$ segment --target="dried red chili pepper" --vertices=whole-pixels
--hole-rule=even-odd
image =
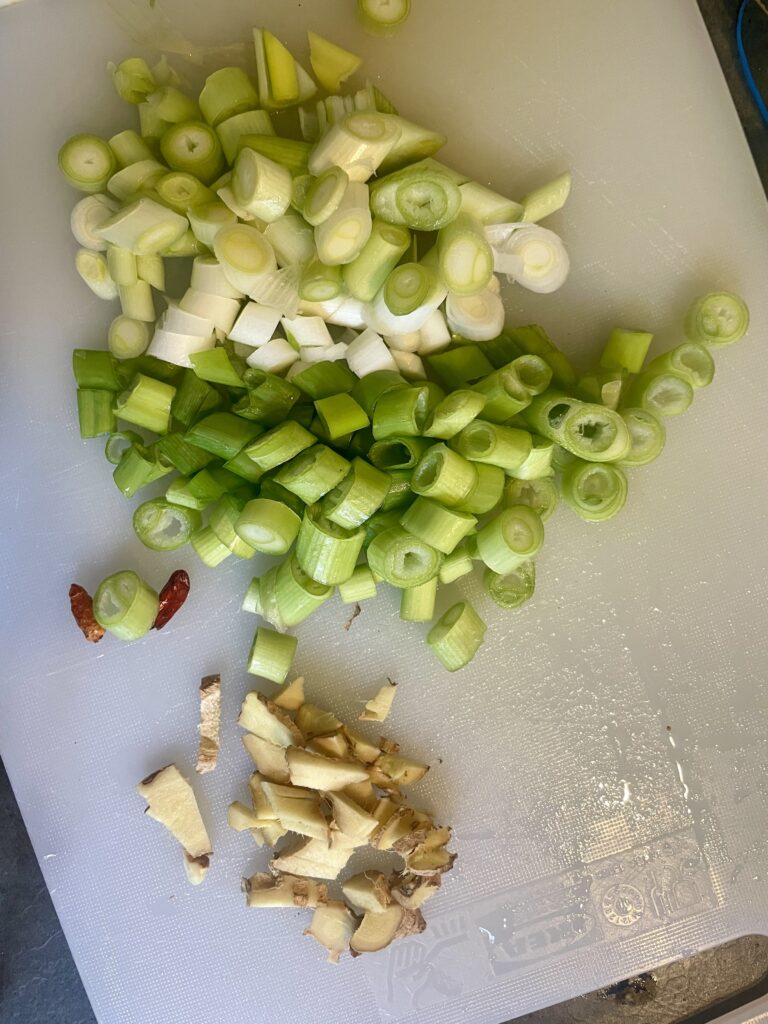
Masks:
[[[79,584],[71,584],[69,591],[69,597],[73,616],[78,626],[81,630],[86,640],[92,643],[100,642],[106,631],[95,619],[93,609],[93,600],[90,594]]]
[[[187,598],[190,588],[190,581],[188,573],[184,570],[176,570],[171,575],[159,594],[159,609],[153,627],[159,630],[165,626],[182,606]]]

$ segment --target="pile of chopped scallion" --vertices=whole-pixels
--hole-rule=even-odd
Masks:
[[[712,349],[741,339],[749,325],[746,305],[730,292],[707,295],[692,307],[685,322],[686,342],[646,364],[651,334],[617,327],[608,338],[598,367],[580,376],[539,326],[506,327],[497,273],[534,292],[554,292],[566,279],[570,263],[560,238],[538,223],[563,206],[571,185],[567,173],[515,202],[433,159],[446,139],[403,118],[374,85],[342,96],[341,83],[361,65],[355,55],[310,32],[311,70],[329,96],[315,102],[316,82],[273,34],[256,29],[256,82],[239,66],[211,73],[197,98],[187,95],[165,59],[152,69],[139,57],[110,67],[116,89],[138,111],[138,124],[107,140],[79,134],[62,145],[58,164],[69,182],[86,195],[72,211],[77,271],[97,296],[120,301],[122,313],[109,326],[108,351],[76,349],[74,360],[81,437],[104,436],[116,486],[129,499],[159,478],[168,478],[165,496],[144,501],[133,514],[136,536],[152,550],[174,550],[189,542],[205,566],[264,553],[286,557],[249,586],[243,605],[275,628],[258,628],[249,659],[248,671],[276,682],[285,681],[297,646],[290,630],[337,593],[349,605],[373,598],[382,582],[400,589],[402,620],[432,622],[437,590],[480,568],[487,593],[503,609],[517,609],[534,594],[536,557],[559,496],[584,520],[603,521],[619,513],[627,498],[627,469],[648,464],[663,451],[666,417],[681,414],[714,376]],[[433,624],[426,641],[449,671],[466,666],[484,640],[486,625],[467,600],[458,602]],[[190,286],[179,300],[165,295],[165,260],[193,256]],[[369,20],[385,4],[360,0]]]

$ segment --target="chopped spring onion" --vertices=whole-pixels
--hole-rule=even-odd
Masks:
[[[437,244],[440,275],[451,295],[462,296],[480,294],[487,288],[493,274],[494,264],[493,252],[484,234],[480,223],[465,215],[461,215],[440,231]]]
[[[238,300],[200,291],[192,286],[185,292],[178,304],[178,308],[182,311],[192,315],[199,321],[209,322],[218,330],[226,334],[232,329],[240,310],[240,305]],[[189,333],[199,333],[200,327]]]
[[[485,377],[475,385],[473,390],[484,396],[486,400],[483,409],[483,419],[491,422],[503,424],[526,408],[532,400],[532,395],[521,379],[519,370],[524,367],[517,367],[516,360]],[[542,379],[547,378],[542,392],[552,377],[547,364],[535,356],[518,357],[527,360],[536,360],[543,366]]]
[[[192,207],[215,201],[215,193],[191,174],[183,171],[173,171],[165,173],[153,183],[155,192],[162,202],[166,204],[180,214],[185,214]]]
[[[118,171],[109,179],[108,188],[110,193],[123,202],[127,201],[144,191],[149,191],[153,189],[158,181],[167,173],[167,168],[156,160],[152,158],[134,163]]]
[[[315,611],[333,595],[334,588],[314,581],[304,573],[294,557],[289,557],[273,568],[259,579],[252,582],[246,599],[249,606],[244,608],[260,614],[277,628],[283,630],[299,624]]]
[[[136,283],[138,279],[136,256],[131,252],[116,246],[108,246],[106,259],[110,277],[120,287],[130,286]]]
[[[254,423],[228,412],[214,412],[199,420],[186,431],[185,440],[190,444],[217,457],[225,460],[233,457],[262,433],[264,428],[259,424]]]
[[[481,413],[485,405],[486,399],[484,395],[468,390],[461,389],[454,391],[439,402],[435,408],[423,432],[424,436],[448,440],[459,433]]]
[[[450,390],[462,389],[467,385],[474,384],[493,372],[493,368],[487,358],[479,347],[475,345],[464,345],[449,351],[430,356],[427,361],[437,377],[444,386]]]
[[[142,280],[137,280],[133,285],[123,286],[118,289],[122,314],[133,319],[149,323],[155,320],[155,310],[151,287],[148,283]]]
[[[376,440],[394,436],[420,436],[429,413],[429,392],[425,386],[412,386],[391,390],[382,395],[376,403],[373,414],[372,423],[373,435]]]
[[[182,367],[188,368],[192,366],[191,356],[196,354],[214,349],[215,337],[212,331],[207,337],[191,334],[183,334],[171,331],[162,326],[158,326],[155,330],[149,346],[148,353],[157,358]]]
[[[372,34],[390,36],[401,28],[410,14],[410,0],[357,0],[357,6],[358,16],[364,29]]]
[[[634,380],[628,390],[624,403],[629,406],[636,406],[651,412],[658,416],[675,416],[686,412],[692,403],[694,396],[693,389],[687,378],[675,372],[646,371]]]
[[[436,292],[440,291],[437,275],[427,267],[416,263],[404,263],[395,268],[388,276],[380,294],[385,305],[392,314],[398,317],[406,316],[428,304],[436,302]]]
[[[184,476],[190,476],[208,465],[212,460],[212,455],[198,447],[192,445],[179,433],[174,432],[165,435],[154,442],[152,448],[157,450],[162,456]]]
[[[269,109],[279,109],[304,102],[316,93],[316,85],[307,73],[296,61],[284,45],[271,33],[265,29],[254,28],[253,32],[261,105]]]
[[[532,434],[532,448],[530,453],[523,464],[510,474],[515,477],[522,480],[540,479],[551,475],[553,471],[552,464],[555,451],[555,445],[553,441]]]
[[[500,297],[488,288],[476,294],[462,296],[449,293],[446,304],[446,313],[449,326],[453,332],[470,341],[481,341],[493,339],[499,335],[504,326],[505,310]]]
[[[168,258],[182,258],[195,257],[199,255],[208,255],[208,249],[199,242],[190,228],[187,228],[183,234],[175,241],[160,250],[158,255]]]
[[[552,293],[565,283],[570,269],[570,261],[561,239],[553,232],[534,224],[521,223],[508,225],[490,226],[485,231],[494,251],[494,270],[507,276],[529,290],[539,293]]]
[[[165,291],[165,266],[163,257],[158,254],[152,254],[150,255],[141,255],[136,257],[136,267],[138,276],[140,280],[144,281],[157,291]]]
[[[349,346],[347,353],[347,362],[350,368],[359,378],[363,378],[376,371],[389,370],[396,372],[396,364],[381,336],[369,328],[357,337]]]
[[[349,472],[339,484],[325,496],[322,502],[322,511],[324,516],[337,525],[349,530],[357,528],[367,521],[383,504],[389,492],[391,477],[358,457],[352,460]]]
[[[535,563],[531,560],[522,563],[508,573],[502,574],[497,573],[490,569],[486,569],[483,575],[483,583],[486,591],[491,598],[499,607],[510,610],[519,608],[533,597],[535,586]]]
[[[364,375],[354,384],[351,392],[356,401],[364,408],[369,417],[373,414],[376,403],[382,395],[393,389],[407,387],[407,382],[393,369],[380,369]]]
[[[686,379],[693,389],[697,389],[709,386],[714,378],[715,370],[715,364],[708,347],[700,343],[694,342],[685,342],[655,359],[648,366],[648,372],[672,372]]]
[[[281,555],[287,553],[297,537],[301,523],[301,518],[289,508],[279,502],[263,498],[257,498],[248,502],[244,507],[235,525],[238,536],[256,551],[272,555]]]
[[[94,596],[93,606],[94,616],[100,625],[119,639],[129,641],[138,639],[146,634],[152,628],[159,609],[159,599],[157,593],[133,571],[121,571],[106,578],[99,586]]]
[[[447,556],[476,528],[477,520],[473,515],[443,506],[437,502],[425,497],[419,497],[402,513],[399,524],[416,537],[422,540]]]
[[[59,168],[71,185],[82,192],[91,193],[101,193],[116,170],[116,159],[107,142],[96,136],[87,134],[79,134],[70,138],[59,150],[58,159]]]
[[[119,96],[124,100],[132,104],[139,104],[151,93],[156,89],[157,84],[152,72],[144,59],[139,57],[126,58],[118,64],[109,63],[106,68],[111,74],[114,86]]]
[[[346,364],[334,363],[323,363],[304,366],[300,372],[292,378],[292,382],[313,401],[352,390],[356,379]]]
[[[503,468],[483,463],[475,463],[478,476],[474,487],[458,507],[459,511],[480,515],[488,513],[498,505],[502,497],[505,483],[505,474]]]
[[[568,359],[553,343],[548,337],[542,328],[536,325],[530,325],[525,327],[507,328],[505,332],[505,341],[526,353],[538,355],[546,361],[552,370],[554,383],[563,388],[569,388],[574,386],[576,382],[576,374]],[[501,361],[506,362],[507,358]]]
[[[126,431],[116,431],[110,434],[105,445],[105,458],[112,465],[118,465],[120,462],[124,453],[133,445],[142,445],[143,441],[140,435],[133,431],[128,430]]]
[[[532,404],[521,415],[536,433],[557,443],[576,456],[592,462],[606,462],[620,460],[629,451],[630,442],[626,425],[617,412],[591,403],[583,403],[556,393],[548,392],[532,400]]]
[[[328,266],[336,266],[352,262],[360,253],[369,239],[372,231],[372,221],[368,198],[368,186],[350,179],[337,209],[326,219],[315,228],[315,242],[319,259]]]
[[[206,382],[198,377],[194,370],[188,369],[183,372],[172,403],[172,414],[174,419],[184,426],[189,427],[197,418],[219,405],[220,399],[219,393]]]
[[[486,629],[486,625],[468,602],[460,602],[449,609],[430,630],[427,636],[427,644],[448,671],[456,671],[464,667],[475,655],[484,641]]]
[[[342,169],[348,176],[351,182],[365,183],[375,172],[400,137],[400,126],[390,116],[371,112],[356,112],[346,116],[330,128],[315,145],[309,157],[309,173],[316,176],[334,166]]]
[[[310,225],[317,226],[325,221],[336,212],[343,198],[350,180],[348,175],[341,167],[331,166],[313,179],[308,189],[303,205],[303,216]]]
[[[191,537],[191,545],[202,562],[207,566],[212,568],[217,566],[232,554],[229,548],[220,541],[209,527],[204,527]]]
[[[70,223],[72,232],[79,245],[84,248],[95,251],[104,251],[108,248],[106,241],[94,232],[118,210],[118,204],[110,197],[99,193],[86,196],[77,203],[71,213]]]
[[[188,226],[186,218],[151,199],[145,197],[137,200],[125,207],[114,215],[95,232],[107,242],[128,250],[137,255],[147,255],[159,252],[183,236]]]
[[[339,597],[344,604],[355,604],[361,601],[376,597],[377,593],[376,583],[373,574],[366,564],[358,565],[349,579],[338,586]]]
[[[639,373],[642,368],[653,338],[652,334],[643,331],[620,328],[614,328],[611,332],[600,359],[600,366],[606,369],[624,371],[633,374]]]
[[[506,472],[513,471],[522,465],[531,452],[532,446],[531,436],[527,431],[496,424],[477,419],[468,425],[451,441],[451,446],[468,460],[498,466]]]
[[[269,114],[264,110],[248,110],[225,119],[216,125],[216,131],[222,146],[227,164],[233,164],[239,149],[241,138],[246,135],[274,135],[274,130]]]
[[[276,262],[273,250],[269,243],[257,229],[243,224],[236,224],[220,229],[214,239],[214,252],[221,265],[225,275],[232,286],[247,294],[254,288],[260,277],[276,269]]]
[[[474,539],[478,555],[488,567],[501,574],[510,572],[522,562],[534,557],[541,548],[544,540],[544,528],[540,516],[530,507],[521,505],[506,508],[479,530]]]
[[[296,559],[302,570],[313,580],[330,586],[341,583],[349,579],[354,571],[364,541],[365,531],[360,528],[350,531],[325,518],[316,506],[305,510],[296,544]]]
[[[292,318],[282,317],[282,326],[288,340],[298,348],[331,347],[334,342],[326,324],[321,317],[303,316]]]
[[[222,544],[226,546],[233,555],[244,560],[252,558],[255,554],[255,550],[239,536],[236,530],[236,526],[243,508],[246,503],[245,499],[232,493],[225,493],[218,501],[210,513],[208,527]]]
[[[438,576],[439,582],[444,585],[448,585],[469,574],[474,570],[474,563],[472,558],[465,546],[461,546],[445,557],[440,569]]]
[[[661,453],[664,447],[666,438],[666,431],[664,425],[654,413],[640,408],[622,409],[621,415],[625,422],[630,436],[630,450],[623,458],[622,464],[631,467],[645,465],[655,460]]]
[[[258,106],[258,94],[246,73],[240,67],[223,67],[207,77],[199,97],[199,106],[204,118],[210,125],[217,127],[222,122],[236,115],[252,110]]]
[[[118,166],[125,167],[143,160],[154,159],[154,154],[142,137],[132,129],[128,129],[121,132],[109,139],[109,145],[115,156]]]
[[[232,188],[237,202],[246,210],[261,221],[267,223],[275,222],[284,215],[290,206],[292,183],[290,171],[286,168],[252,149],[244,148],[239,152],[234,165],[232,181]]]
[[[112,391],[100,389],[78,388],[77,399],[79,429],[81,438],[91,438],[106,434],[111,434],[116,429],[116,418],[114,410],[114,395]]]
[[[379,169],[380,174],[388,173],[416,163],[423,167],[432,155],[444,146],[447,140],[445,136],[395,115],[390,117],[391,121],[396,124],[400,131],[399,138],[382,163]]]
[[[133,528],[139,540],[147,547],[156,551],[172,551],[184,546],[201,526],[201,517],[199,511],[170,503],[165,498],[156,498],[145,502],[136,509],[133,516]]]
[[[523,219],[523,206],[503,196],[478,182],[469,181],[459,185],[461,196],[461,213],[473,218],[482,224],[511,223]]]
[[[112,300],[118,297],[118,287],[111,277],[105,256],[100,252],[95,252],[89,249],[80,248],[77,253],[75,259],[75,267],[80,277],[97,297],[104,300]]]
[[[275,481],[309,505],[314,504],[339,484],[349,472],[350,463],[327,446],[321,444],[317,444],[301,453],[280,469],[275,477]]]
[[[434,614],[438,584],[438,577],[434,577],[420,586],[407,588],[401,592],[400,617],[403,621],[428,622],[432,620]]]
[[[417,231],[434,231],[444,228],[456,218],[461,205],[461,195],[458,187],[445,172],[420,165],[415,165],[376,180],[371,189],[371,208],[374,215],[390,223],[404,225]]]
[[[367,561],[374,575],[399,588],[418,586],[437,576],[443,557],[432,545],[415,537],[401,526],[393,526],[384,530],[373,538],[367,548]]]
[[[686,315],[684,329],[689,340],[717,347],[722,347],[738,341],[746,334],[749,326],[749,310],[744,301],[736,294],[729,292],[715,292],[703,296],[693,304]]]
[[[627,383],[628,375],[625,370],[601,370],[597,369],[585,375],[578,379],[576,391],[579,397],[586,401],[602,405],[614,410],[619,408]]]
[[[237,215],[222,202],[218,200],[192,207],[186,211],[193,234],[198,241],[209,248],[213,247],[214,239],[220,228],[237,224]]]
[[[201,115],[197,103],[174,85],[166,84],[147,96],[146,102],[163,124],[174,125],[197,120]]]
[[[290,172],[292,178],[306,175],[311,145],[306,142],[276,137],[272,132],[264,135],[251,133],[240,136],[239,149],[248,148],[268,158]],[[291,186],[291,202],[293,198],[293,180]]]
[[[261,626],[257,631],[249,655],[247,667],[248,672],[276,683],[281,684],[285,681],[294,658],[298,640],[295,637],[268,629]]]
[[[338,93],[342,83],[359,69],[362,63],[361,58],[311,31],[308,34],[310,50],[310,63],[315,76],[322,87],[329,93]]]
[[[316,437],[297,422],[289,420],[271,429],[245,448],[245,453],[253,463],[265,472],[284,464],[316,443]]]
[[[277,337],[269,341],[264,345],[254,350],[247,358],[247,365],[277,374],[284,372],[298,359],[298,354],[292,345],[283,338]]]
[[[549,182],[528,193],[522,200],[523,211],[520,220],[530,223],[535,223],[549,216],[563,207],[569,197],[572,181],[570,173],[566,172]]]
[[[395,224],[389,224],[377,218],[374,222],[369,240],[352,262],[346,264],[342,272],[345,286],[352,297],[363,302],[371,302],[387,280],[401,257],[408,249],[411,244],[411,233],[408,228]]]
[[[565,500],[581,518],[592,522],[604,521],[613,517],[622,509],[626,501],[628,488],[626,476],[619,467],[611,465],[597,465],[577,460],[564,469],[562,480],[562,493]]]
[[[282,267],[297,266],[303,267],[312,262],[316,254],[313,230],[299,214],[289,210],[281,219],[267,225],[264,234],[274,250],[278,265]]]
[[[426,451],[414,469],[410,485],[413,492],[421,496],[432,499],[448,507],[460,506],[470,495],[478,481],[478,472],[476,466],[443,444],[435,444]]]
[[[150,341],[150,331],[149,326],[146,322],[133,319],[124,315],[120,315],[114,319],[110,325],[108,335],[108,344],[109,350],[117,359],[126,359],[138,357],[146,351]]]
[[[342,284],[342,270],[340,266],[327,266],[318,260],[314,258],[305,268],[302,275],[299,290],[299,294],[303,303],[326,303],[338,299],[337,306],[341,304]]]
[[[222,174],[225,165],[223,152],[217,135],[213,128],[203,122],[189,121],[171,125],[162,137],[160,144],[162,155],[169,167],[175,170],[188,172],[196,177],[205,185],[211,184]]]
[[[506,507],[527,506],[535,511],[544,523],[551,517],[559,502],[560,495],[556,481],[552,476],[525,479],[514,478],[508,480],[504,487],[503,499]]]
[[[389,486],[381,506],[381,511],[389,511],[410,503],[413,499],[411,488],[412,469],[392,469],[385,474],[389,477]]]
[[[369,426],[370,421],[362,407],[347,393],[342,393],[315,401],[315,408],[327,437],[332,441]]]
[[[271,340],[274,335],[281,318],[280,310],[253,302],[249,302],[242,310],[228,336],[232,340],[256,348],[264,345]]]
[[[134,444],[130,448],[126,449],[114,471],[113,476],[116,487],[128,498],[133,497],[138,490],[171,472],[172,467],[159,453],[151,451],[138,444]]]
[[[169,125],[161,119],[155,107],[146,100],[138,105],[139,123],[141,137],[146,140],[153,143],[158,143]]]
[[[120,419],[160,434],[167,433],[170,423],[171,405],[176,389],[165,382],[155,380],[139,372],[133,380],[129,389],[120,394],[117,400],[117,414]]]

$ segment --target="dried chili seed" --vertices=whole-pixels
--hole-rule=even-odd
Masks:
[[[93,609],[93,600],[90,594],[79,584],[71,584],[69,591],[69,597],[73,616],[87,641],[94,643],[100,642],[106,631],[95,619]]]
[[[190,581],[188,573],[184,570],[176,570],[171,575],[159,594],[159,609],[153,627],[158,630],[168,623],[185,602],[190,589]]]

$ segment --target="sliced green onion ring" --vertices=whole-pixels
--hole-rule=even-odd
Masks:
[[[156,551],[172,551],[184,546],[201,526],[201,516],[199,511],[179,505],[172,504],[163,498],[156,498],[145,502],[136,509],[133,516],[133,528],[139,540],[147,547]]]
[[[152,628],[159,609],[159,595],[133,571],[120,571],[110,576],[100,584],[95,594],[93,603],[94,617],[102,627],[120,639],[130,641],[142,637]]]

